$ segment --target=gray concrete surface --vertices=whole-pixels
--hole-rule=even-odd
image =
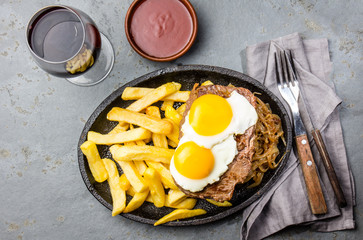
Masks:
[[[341,111],[342,124],[349,161],[352,167],[357,187],[357,205],[355,209],[357,230],[328,233],[317,233],[301,227],[292,227],[273,235],[269,239],[362,239],[363,203],[362,185],[363,153],[363,127],[361,123],[363,114],[363,103],[361,99],[363,88],[363,43],[363,1],[319,1],[315,0],[267,1],[247,1],[191,0],[197,12],[199,20],[199,31],[196,43],[184,57],[169,63],[158,63],[145,60],[132,50],[126,39],[123,26],[125,14],[132,0],[107,1],[97,0],[64,0],[60,1],[40,0],[33,1],[17,0],[0,0],[0,180],[0,239],[137,239],[238,239],[241,222],[240,214],[203,226],[183,228],[155,227],[131,221],[119,216],[115,217],[90,194],[82,181],[78,167],[76,152],[77,141],[85,122],[98,104],[107,96],[126,82],[151,71],[180,63],[214,65],[242,71],[241,51],[248,45],[296,32],[300,33],[305,38],[328,38],[334,69],[332,77],[339,95],[343,100]],[[97,22],[99,29],[109,37],[114,47],[116,59],[111,75],[104,82],[92,87],[79,87],[43,72],[32,59],[25,44],[25,27],[32,14],[40,8],[55,3],[70,5],[86,11]]]

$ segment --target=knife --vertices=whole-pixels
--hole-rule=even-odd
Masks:
[[[321,133],[319,129],[315,128],[312,120],[310,116],[310,111],[308,103],[305,99],[304,93],[302,88],[298,88],[300,89],[300,94],[302,97],[303,102],[307,110],[308,114],[308,118],[311,124],[312,128],[311,132],[322,160],[324,166],[336,197],[338,206],[341,208],[347,207],[347,203],[337,177],[332,163]],[[291,51],[289,51],[288,57],[288,64],[296,78],[299,81],[295,68],[293,59]]]

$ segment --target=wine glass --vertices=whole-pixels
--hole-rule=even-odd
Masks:
[[[72,83],[82,86],[88,86],[96,84],[105,79],[112,69],[114,62],[114,54],[112,46],[109,40],[103,34],[99,32],[96,25],[92,19],[82,11],[72,7],[61,5],[52,5],[41,9],[33,15],[28,24],[26,32],[27,44],[30,51],[35,60],[40,67],[47,72],[55,76],[65,78]]]

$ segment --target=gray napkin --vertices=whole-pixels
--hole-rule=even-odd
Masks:
[[[309,109],[309,113],[315,127],[320,129],[332,162],[347,201],[348,206],[342,209],[337,206],[335,196],[317,149],[310,134],[309,138],[313,153],[319,172],[322,187],[329,213],[322,215],[313,215],[311,212],[301,169],[296,153],[291,153],[288,163],[282,175],[273,187],[258,200],[243,210],[243,223],[241,229],[241,239],[261,239],[281,230],[288,226],[300,224],[308,225],[315,231],[332,231],[355,228],[353,213],[353,207],[355,203],[354,181],[347,160],[340,122],[339,113],[339,107],[341,100],[335,93],[334,84],[329,80],[333,65],[330,61],[327,39],[302,40],[299,34],[295,33],[274,40],[246,47],[246,60],[247,74],[261,82],[280,98],[288,111],[290,109],[280,95],[276,85],[274,55],[276,48],[291,50],[298,75],[300,79],[300,85],[304,94],[306,106],[300,97],[299,105],[302,118],[309,134],[312,128],[308,120],[307,106]]]

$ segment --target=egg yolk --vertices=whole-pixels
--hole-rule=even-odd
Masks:
[[[206,177],[210,174],[213,169],[214,165],[214,157],[210,149],[204,148],[197,145],[196,143],[190,141],[184,143],[177,148],[174,155],[174,163],[175,167],[179,173],[185,177],[192,179],[201,179]]]
[[[232,119],[233,114],[232,109],[230,105],[226,99],[220,96],[212,94],[206,94],[196,99],[193,103],[190,110],[189,115],[189,123],[197,134],[205,136],[212,136],[222,132],[227,128],[230,123]]]

